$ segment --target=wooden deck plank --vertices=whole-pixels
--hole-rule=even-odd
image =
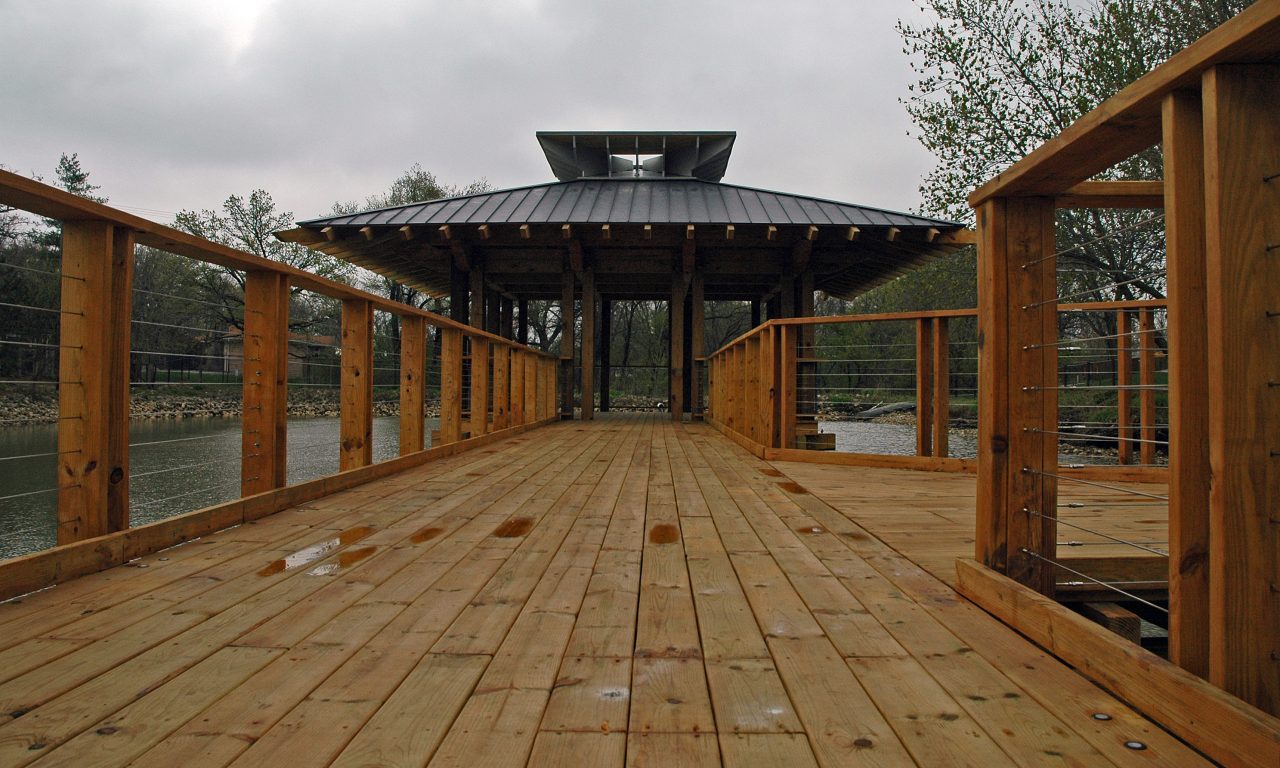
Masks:
[[[147,568],[115,568],[0,606],[0,645],[18,633],[0,655],[0,764],[173,765],[663,765],[1197,765],[1204,761],[1144,719],[958,596],[932,573],[972,546],[972,478],[941,474],[764,463],[705,426],[603,413],[594,423],[564,422],[391,476],[144,559]],[[1103,507],[1107,492],[1080,488],[1078,518],[1091,526],[1112,521],[1127,537],[1153,534],[1146,508]],[[373,529],[299,567],[258,576],[269,563],[363,525]],[[1142,753],[1124,748],[1126,738],[1148,744]]]

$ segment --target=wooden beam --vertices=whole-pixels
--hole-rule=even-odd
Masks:
[[[939,236],[942,232],[937,228],[931,227],[926,230],[926,242],[933,243]]]
[[[399,233],[405,241],[410,241],[414,239],[415,234],[411,225],[404,225],[399,228]]]
[[[1153,181],[1086,181],[1077,184],[1055,197],[1055,207],[1060,208],[1130,208],[1159,209],[1164,207],[1164,182],[1159,180]]]
[[[989,198],[1007,195],[1056,195],[1160,141],[1160,119],[1162,99],[1175,90],[1199,87],[1201,76],[1214,65],[1274,60],[1280,53],[1280,0],[1260,0],[1183,50],[1100,105],[970,195],[970,204],[975,207]]]
[[[371,241],[375,239],[376,233],[372,226],[367,226],[360,228],[359,233],[364,237],[366,241]]]
[[[645,224],[642,229],[643,235],[643,240],[652,240],[652,233],[653,229],[651,224]]]
[[[685,240],[694,240],[695,234],[695,224],[687,224],[685,230]]]
[[[813,240],[805,239],[796,242],[793,246],[791,254],[791,271],[799,275],[809,268],[813,246]]]
[[[857,239],[857,238],[860,233],[860,229],[856,226],[849,226],[846,232],[846,240],[851,242]]]
[[[339,238],[338,232],[333,226],[326,226],[320,230],[327,241],[332,242],[337,241]]]
[[[527,298],[519,298],[517,301],[517,309],[519,317],[517,325],[516,340],[520,345],[527,345],[529,341],[529,306]]]
[[[1208,439],[1209,402],[1205,268],[1204,162],[1203,126],[1200,93],[1193,91],[1176,91],[1164,99],[1163,122],[1168,299],[1167,330],[1169,345],[1169,537],[1170,555],[1167,567],[1169,583],[1169,657],[1172,662],[1203,678],[1209,675],[1209,517],[1210,473]]]
[[[476,263],[474,259],[469,259],[470,267],[468,278],[470,299],[469,310],[469,324],[475,329],[488,330],[485,326],[485,286],[484,271],[481,265]]]
[[[569,267],[575,275],[580,275],[583,271],[585,262],[583,249],[581,243],[576,240],[570,240],[568,244],[568,263]]]
[[[892,242],[896,241],[901,231],[898,227],[891,226],[886,230],[885,237],[887,241]]]
[[[477,227],[477,232],[481,240],[489,240],[491,236],[490,228],[488,224],[482,224]]]
[[[519,227],[519,235],[522,240],[529,240],[531,236],[530,227],[528,224],[521,224]]]
[[[400,391],[399,452],[403,456],[425,449],[425,419],[426,373],[429,355],[425,319],[412,316],[401,316],[400,321]]]
[[[1141,617],[1124,607],[1113,602],[1087,602],[1080,605],[1078,609],[1082,615],[1131,643],[1138,644],[1141,639]]]
[[[275,272],[254,271],[247,273],[244,292],[245,306],[243,337],[243,387],[241,471],[241,496],[248,496],[286,486],[287,475],[287,410],[289,286],[287,276]]]
[[[725,239],[731,242],[734,238],[735,232],[735,225],[731,224],[727,224],[725,228]]]
[[[971,560],[959,559],[956,563],[959,592],[1177,736],[1222,765],[1263,768],[1280,764],[1280,721],[1132,643],[1127,642],[1067,608]]]
[[[778,231],[776,225],[768,225],[766,228],[766,240],[770,241],[774,241],[777,237]]]
[[[611,225],[607,223],[601,226],[601,239],[607,241],[611,239]]]
[[[696,267],[696,245],[692,240],[688,240],[682,243],[681,254],[681,270],[686,276],[692,274]]]
[[[464,272],[469,272],[472,268],[472,260],[466,246],[460,243],[455,242],[450,244],[450,252],[452,256],[452,262],[455,268]]]
[[[450,225],[446,224],[438,227],[438,232],[442,238],[447,241],[452,239],[452,230]]]
[[[815,225],[811,225],[807,227],[805,235],[805,241],[812,242],[817,239],[819,232],[819,228]]]
[[[1280,714],[1280,518],[1280,445],[1276,431],[1280,421],[1280,335],[1280,286],[1276,276],[1278,234],[1274,225],[1280,218],[1280,129],[1280,65],[1225,66],[1207,71],[1202,85],[1205,157],[1206,264],[1208,349],[1210,494],[1210,681],[1271,714]]]
[[[368,301],[344,300],[342,305],[341,322],[340,432],[339,470],[344,471],[372,464],[373,370],[373,309]]]
[[[563,239],[568,240],[572,238],[572,228],[571,224],[566,223],[561,226],[561,234]]]
[[[111,223],[90,221],[66,221],[63,225],[59,370],[58,483],[58,544],[66,544],[110,533],[113,520],[128,523],[128,383],[132,263],[132,239],[118,237]]]
[[[597,306],[594,275],[592,268],[583,269],[581,290],[582,313],[581,364],[581,411],[583,420],[593,420],[595,411],[595,386],[594,371],[596,342]]]

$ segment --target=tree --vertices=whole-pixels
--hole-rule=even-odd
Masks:
[[[175,218],[174,226],[199,237],[341,282],[350,282],[355,274],[354,265],[295,243],[282,242],[273,236],[274,232],[293,227],[293,212],[278,211],[270,193],[258,188],[246,198],[233,194],[224,201],[221,210],[181,211]],[[201,271],[200,288],[205,300],[221,306],[220,322],[233,327],[242,327],[244,276],[238,270],[206,264]],[[331,312],[313,312],[315,300],[304,296],[300,288],[294,287],[289,326],[295,330],[310,328],[328,317]]]
[[[904,104],[916,125],[916,136],[938,161],[921,186],[923,213],[969,222],[974,217],[965,200],[967,193],[1069,126],[1074,120],[1249,4],[1241,0],[917,0],[931,22],[897,25],[918,78]],[[1059,293],[1081,300],[1163,295],[1163,232],[1158,218],[1136,211],[1067,210],[1058,213]],[[930,306],[970,304],[974,276],[972,255],[958,257],[958,267],[925,269],[881,289],[881,295],[897,292],[905,299],[929,293],[909,284],[941,279],[948,282],[929,294]],[[1162,176],[1160,149],[1152,148],[1116,165],[1102,176],[1111,179],[1153,179]]]

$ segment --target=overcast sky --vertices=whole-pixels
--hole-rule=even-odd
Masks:
[[[611,0],[345,0],[0,0],[0,166],[50,177],[61,152],[75,152],[113,204],[167,223],[177,210],[216,207],[230,194],[262,188],[300,219],[327,213],[334,200],[358,199],[384,189],[406,168],[417,162],[447,183],[463,184],[484,176],[498,188],[553,180],[533,135],[536,130],[736,130],[739,137],[724,181],[897,209],[912,209],[931,159],[912,137],[902,103],[912,77],[894,22],[917,13],[910,0],[734,0],[730,2],[615,2]]]

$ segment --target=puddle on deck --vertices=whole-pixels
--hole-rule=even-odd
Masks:
[[[526,517],[518,517],[509,519],[497,527],[493,532],[493,536],[500,538],[514,538],[527,535],[533,526],[533,519]]]
[[[264,577],[295,569],[327,556],[340,547],[349,545],[364,539],[376,530],[371,526],[360,526],[342,531],[336,537],[311,545],[280,559],[273,561],[259,571],[258,575]]]

